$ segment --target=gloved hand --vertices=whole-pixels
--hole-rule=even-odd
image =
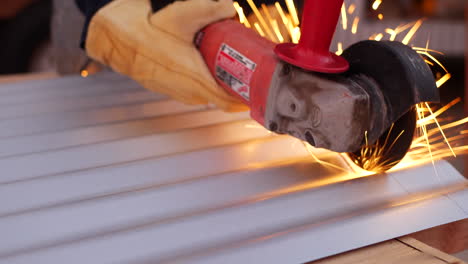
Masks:
[[[86,49],[89,56],[121,73],[130,77],[149,90],[166,94],[177,100],[191,104],[203,104],[212,103],[226,111],[235,111],[246,110],[246,106],[229,94],[216,83],[199,52],[193,44],[194,35],[208,24],[227,18],[233,17],[236,13],[231,0],[194,0],[176,1],[153,14],[149,0],[115,0],[96,13],[90,23],[86,43]]]

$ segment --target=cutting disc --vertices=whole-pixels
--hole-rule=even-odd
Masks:
[[[440,99],[432,71],[421,56],[411,48],[399,42],[381,41],[364,41],[353,45],[342,54],[350,62],[350,70],[347,78],[358,78],[355,76],[364,76],[372,81],[376,85],[369,85],[365,87],[372,98],[377,98],[377,93],[383,100],[371,100],[371,118],[368,131],[366,133],[361,149],[349,154],[353,162],[365,170],[380,172],[388,170],[400,162],[405,156],[411,146],[417,122],[417,115],[415,105],[422,102],[436,102]]]
[[[417,121],[415,108],[414,107],[396,122],[373,144],[366,143],[361,149],[348,155],[355,164],[368,171],[381,172],[387,171],[399,163],[406,155],[411,146],[415,131]]]

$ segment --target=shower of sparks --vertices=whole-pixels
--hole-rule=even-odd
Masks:
[[[468,145],[466,145],[466,137],[468,130],[462,128],[468,124],[468,117],[457,121],[450,117],[442,117],[449,109],[461,101],[459,97],[448,104],[437,109],[428,103],[422,103],[415,106],[417,117],[417,134],[413,141],[411,149],[403,160],[393,170],[411,167],[432,162],[436,160],[468,153]],[[260,35],[276,42],[289,42],[298,43],[300,36],[300,23],[297,10],[294,4],[294,0],[284,0],[287,8],[287,12],[282,7],[280,3],[276,2],[273,8],[269,9],[264,5],[260,5],[261,12],[252,0],[247,0],[254,14],[252,17],[246,17],[240,5],[236,2],[234,6],[239,16],[239,21],[247,27],[253,27]],[[405,131],[401,132],[391,143],[388,138],[378,146],[365,144],[367,147],[362,148],[360,157],[365,157],[360,160],[353,160],[360,166],[376,172],[385,171],[396,164],[389,161],[381,160],[384,149],[390,150]],[[423,24],[424,20],[420,20],[398,26],[394,28],[386,28],[384,32],[377,32],[371,35],[368,39],[379,41],[384,40],[399,41],[408,46]],[[433,70],[437,72],[436,81],[437,87],[441,87],[453,76],[435,56],[444,54],[429,48],[429,43],[424,47],[413,47]],[[353,2],[347,9],[345,3],[341,8],[341,26],[346,32],[348,29],[348,15],[353,16],[357,8]],[[314,160],[327,167],[344,170],[338,165],[320,160],[314,153],[314,149],[306,143],[302,142]],[[357,34],[360,20],[359,15],[352,18],[353,23],[350,30],[352,34]],[[336,54],[340,56],[343,52],[343,43],[338,41]],[[383,0],[375,0],[372,5],[372,9],[378,10]],[[363,175],[370,173],[355,168],[348,172]],[[379,13],[377,18],[382,21],[385,14]],[[257,129],[262,128],[258,125]]]
[[[419,109],[421,117],[418,124],[420,135],[414,139],[411,149],[403,161],[395,167],[395,170],[399,169],[423,164],[437,160],[451,157],[462,154],[466,154],[468,150],[468,146],[466,144],[466,135],[458,128],[468,124],[468,118],[445,124],[434,125],[434,120],[440,115],[449,109],[454,105],[462,100],[457,99],[447,106],[445,106],[435,112],[427,111],[430,107],[425,104],[420,104]],[[427,112],[432,113],[428,116],[423,115]],[[432,128],[429,128],[430,125],[436,126]],[[444,134],[440,133],[445,130]]]
[[[376,144],[369,145],[368,141],[367,132],[365,134],[365,146],[361,148],[360,153],[353,154],[353,162],[360,167],[368,171],[380,172],[384,172],[395,166],[398,162],[390,159],[386,160],[385,159],[387,152],[391,150],[405,132],[404,130],[402,131],[393,139],[390,138],[393,130],[393,124],[383,142],[382,143],[380,138]]]

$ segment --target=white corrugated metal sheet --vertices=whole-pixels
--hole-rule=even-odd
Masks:
[[[349,172],[333,169],[316,162],[299,142],[291,137],[273,135],[249,119],[247,113],[227,114],[211,108],[183,105],[143,90],[131,81],[112,73],[106,73],[87,78],[71,77],[54,80],[0,85],[0,263],[303,263],[468,217],[468,186],[466,180],[446,162],[437,162],[439,174],[435,175],[432,164],[413,169],[368,177],[359,177]],[[342,156],[322,150],[314,150],[315,155],[349,169],[350,165]]]

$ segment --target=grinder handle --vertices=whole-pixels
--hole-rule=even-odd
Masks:
[[[297,45],[290,43],[280,44],[276,47],[275,52],[279,58],[293,65],[307,70],[325,73],[340,73],[349,70],[349,64],[345,59],[334,54],[329,51],[330,45],[337,25],[341,7],[342,7],[344,0],[306,0],[305,2],[301,27],[301,37]]]

